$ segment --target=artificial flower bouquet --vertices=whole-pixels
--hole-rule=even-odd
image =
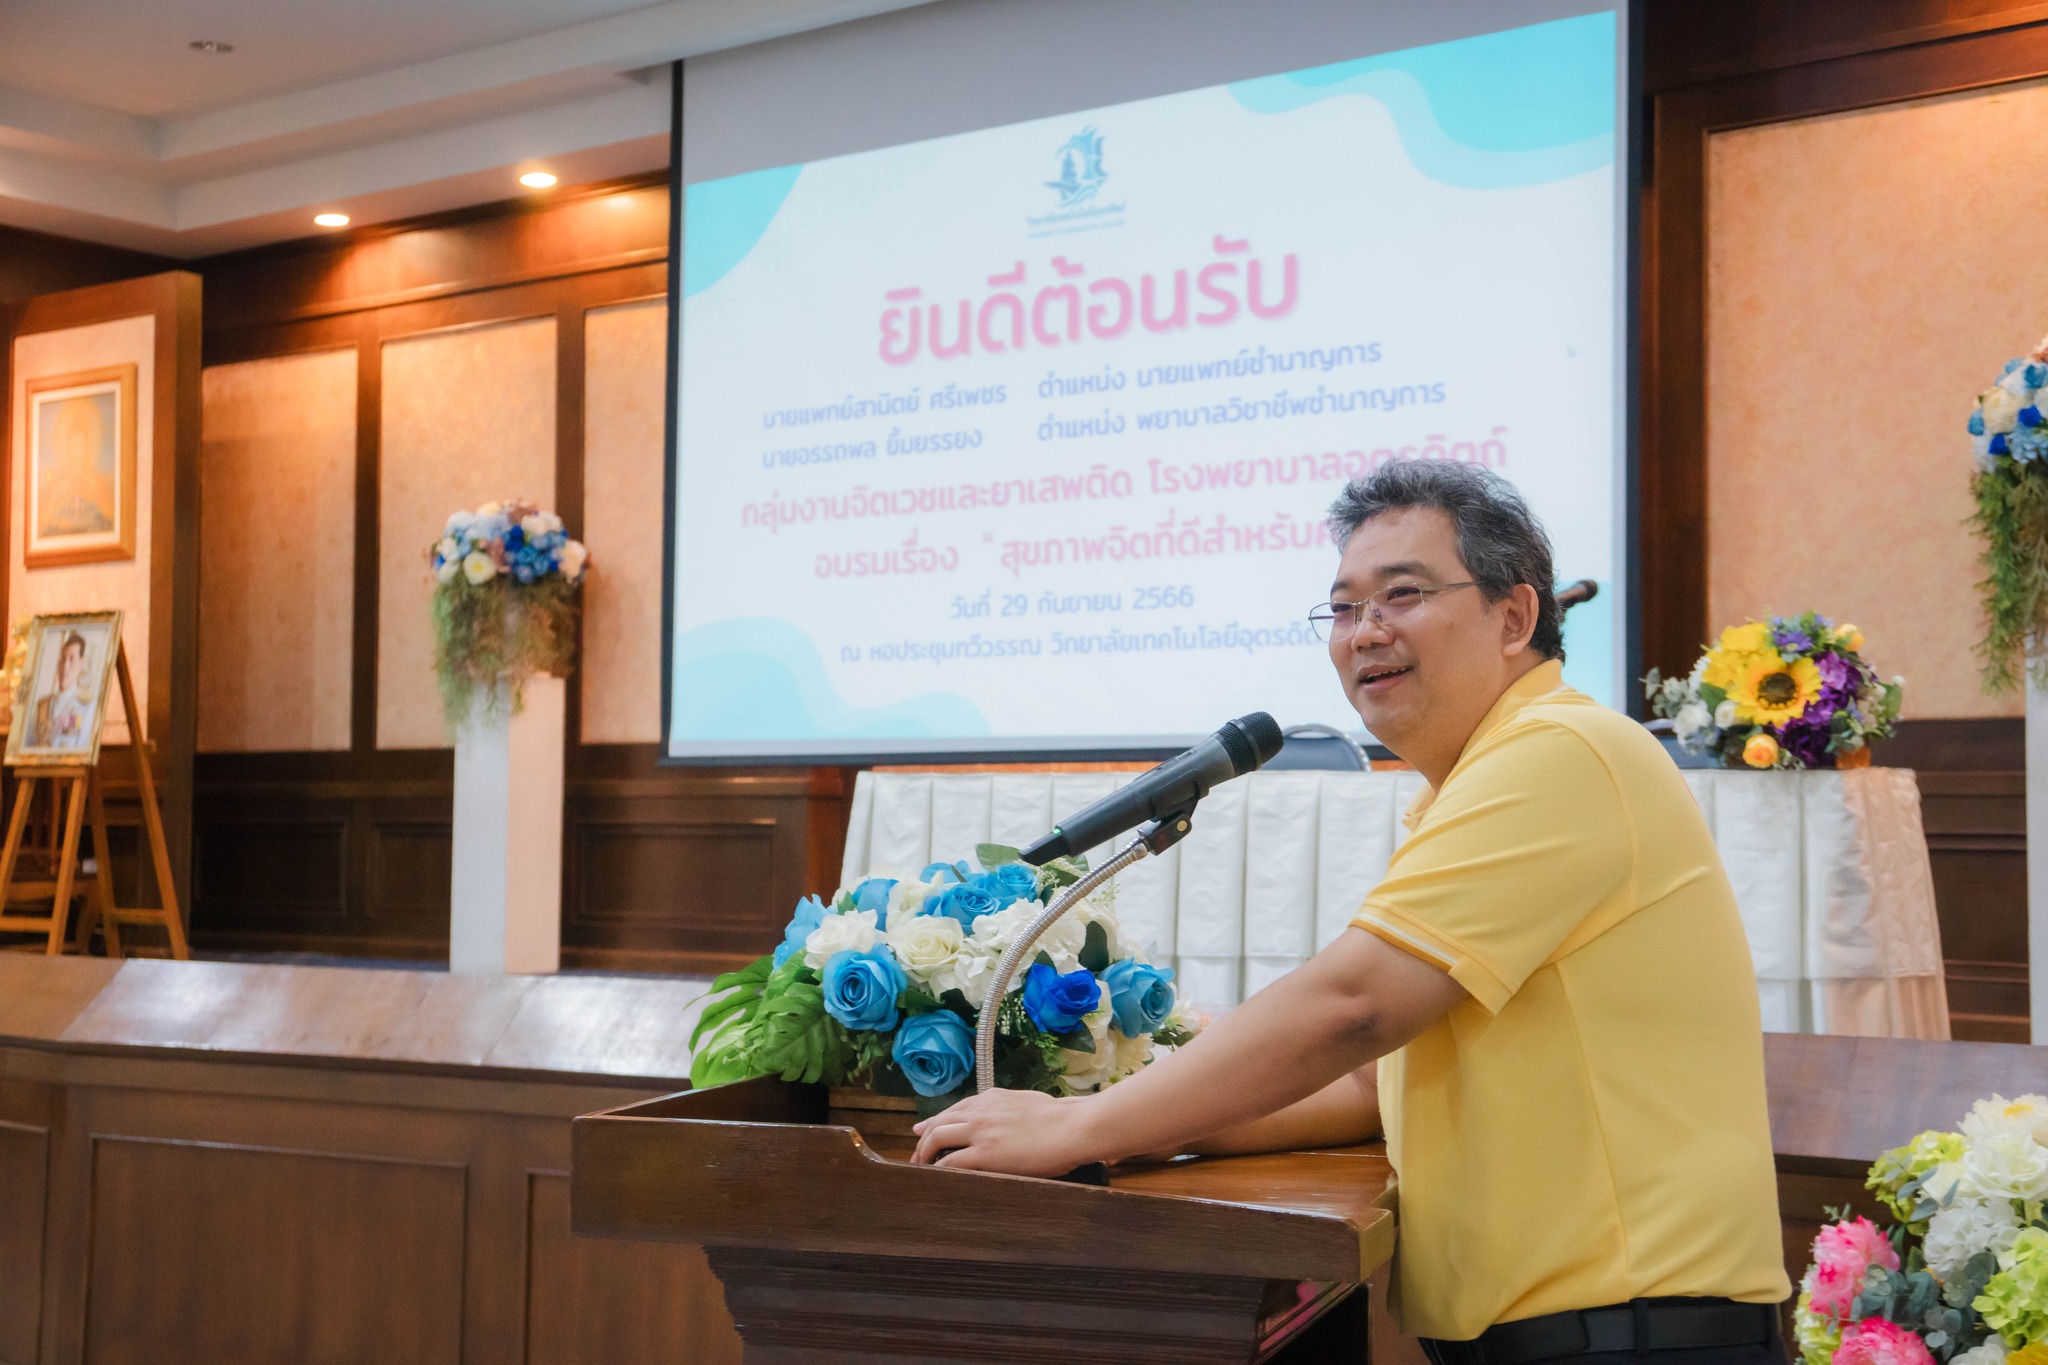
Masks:
[[[1815,1238],[1813,1263],[1802,1279],[1795,1314],[1795,1337],[1805,1365],[2048,1365],[2048,1131],[2048,1098],[2030,1094],[2012,1100],[1997,1095],[1976,1104],[1954,1132],[1928,1131],[1878,1159],[1865,1182],[1897,1222],[1887,1231],[1845,1212]]]
[[[459,728],[471,713],[474,700],[481,693],[488,709],[498,706],[499,682],[509,682],[515,709],[525,677],[565,673],[574,651],[577,595],[588,559],[584,545],[567,536],[560,517],[517,500],[452,513],[428,554],[435,582],[432,601],[435,636],[435,668],[450,728]]]
[[[1893,736],[1902,700],[1904,679],[1883,682],[1862,656],[1863,635],[1854,625],[1836,626],[1825,617],[1809,612],[1726,628],[1685,678],[1663,678],[1654,668],[1643,681],[1653,715],[1672,720],[1674,736],[1685,751],[1716,753],[1725,765],[1791,769],[1863,766],[1869,762],[1869,742]]]
[[[1982,560],[1987,575],[1979,584],[1986,616],[1986,632],[1978,647],[1984,683],[1992,691],[2008,690],[2020,679],[2020,662],[2032,652],[2037,680],[2048,686],[2048,583],[2048,405],[2048,337],[2026,356],[2009,359],[1994,385],[1979,395],[1967,422],[1976,462],[1972,485],[1975,508],[1970,521],[1984,545]]]
[[[780,946],[740,971],[719,977],[692,1038],[691,1082],[699,1088],[769,1074],[790,1081],[860,1086],[887,1096],[912,1097],[927,1115],[973,1090],[975,1030],[999,957],[1061,890],[1085,874],[1085,859],[1059,859],[1040,869],[1021,862],[1016,849],[988,843],[977,848],[978,871],[965,862],[931,864],[913,878],[881,871],[841,890],[828,902],[809,896],[799,903]],[[1003,1087],[1070,1095],[1092,1092],[1142,1069],[1158,1046],[1176,1047],[1192,1036],[1191,1020],[1177,1002],[1170,969],[1154,966],[1117,926],[1112,888],[1105,887],[1071,910],[1039,939],[1037,956],[1013,980],[998,1008],[996,1080]]]

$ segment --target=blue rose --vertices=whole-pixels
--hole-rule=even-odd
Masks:
[[[956,884],[966,880],[964,865],[935,862],[928,865],[920,872],[918,880],[926,883],[937,881],[942,884]]]
[[[948,1010],[937,1010],[911,1016],[904,1022],[895,1037],[890,1056],[919,1094],[928,1098],[945,1095],[958,1088],[972,1072],[974,1064],[974,1031],[956,1014]]]
[[[1051,966],[1041,962],[1033,964],[1027,973],[1022,995],[1024,1008],[1028,1016],[1040,1029],[1053,1034],[1070,1033],[1081,1026],[1085,1017],[1100,1006],[1100,989],[1094,974],[1084,969],[1061,975]]]
[[[2009,453],[2009,445],[2005,434],[2001,433],[1992,436],[1988,447],[1989,453],[1995,456],[2005,455]]]
[[[1002,865],[992,870],[992,875],[1005,889],[1011,900],[1038,900],[1038,874],[1036,869],[1022,862],[1014,862]]]
[[[1985,434],[1985,423],[1981,409],[1972,411],[1967,423],[1968,432],[1973,436],[1980,436]]]
[[[2033,404],[2028,404],[2020,409],[2016,415],[2020,425],[2025,428],[2032,428],[2040,426],[2043,420],[2041,410]]]
[[[869,878],[858,884],[853,893],[855,911],[874,911],[878,913],[886,910],[890,894],[897,883],[895,879],[881,878]]]
[[[517,553],[525,543],[524,533],[521,527],[514,525],[505,531],[503,539],[504,549],[509,553]]]
[[[2031,362],[2024,366],[2023,377],[2029,388],[2040,388],[2044,383],[2048,383],[2048,366],[2038,362]]]
[[[897,999],[908,983],[889,948],[879,945],[865,952],[842,950],[828,960],[823,975],[824,1010],[846,1029],[885,1032],[895,1027],[898,1021]]]
[[[779,969],[793,954],[801,952],[810,934],[822,924],[828,909],[817,896],[807,896],[800,901],[793,917],[786,927],[784,941],[774,950],[773,965]]]
[[[952,918],[961,925],[963,932],[971,932],[976,919],[1002,908],[996,898],[984,888],[971,882],[951,885],[925,902],[925,913],[943,915]]]
[[[1110,991],[1111,1007],[1117,1029],[1127,1038],[1135,1038],[1158,1031],[1174,1009],[1176,994],[1172,984],[1173,970],[1125,958],[1109,966],[1103,978]]]

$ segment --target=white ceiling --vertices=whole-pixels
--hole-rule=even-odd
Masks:
[[[313,233],[312,213],[339,208],[358,225],[512,196],[519,171],[543,165],[570,185],[661,167],[667,161],[668,87],[666,62],[918,4],[928,0],[615,0],[0,0],[0,222],[186,258]],[[195,52],[188,44],[204,38],[234,45],[226,55]]]

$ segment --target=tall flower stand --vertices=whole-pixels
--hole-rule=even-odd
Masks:
[[[537,675],[524,681],[524,706],[513,715],[508,682],[499,682],[496,710],[487,712],[482,695],[456,736],[455,751],[450,969],[456,972],[507,974],[554,973],[559,967],[566,693],[566,679]]]

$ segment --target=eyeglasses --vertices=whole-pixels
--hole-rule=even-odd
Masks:
[[[1309,620],[1319,638],[1327,642],[1349,639],[1366,615],[1381,626],[1398,626],[1410,619],[1435,594],[1477,585],[1472,581],[1435,585],[1397,584],[1381,589],[1363,601],[1351,602],[1331,601],[1319,605],[1309,613]]]

